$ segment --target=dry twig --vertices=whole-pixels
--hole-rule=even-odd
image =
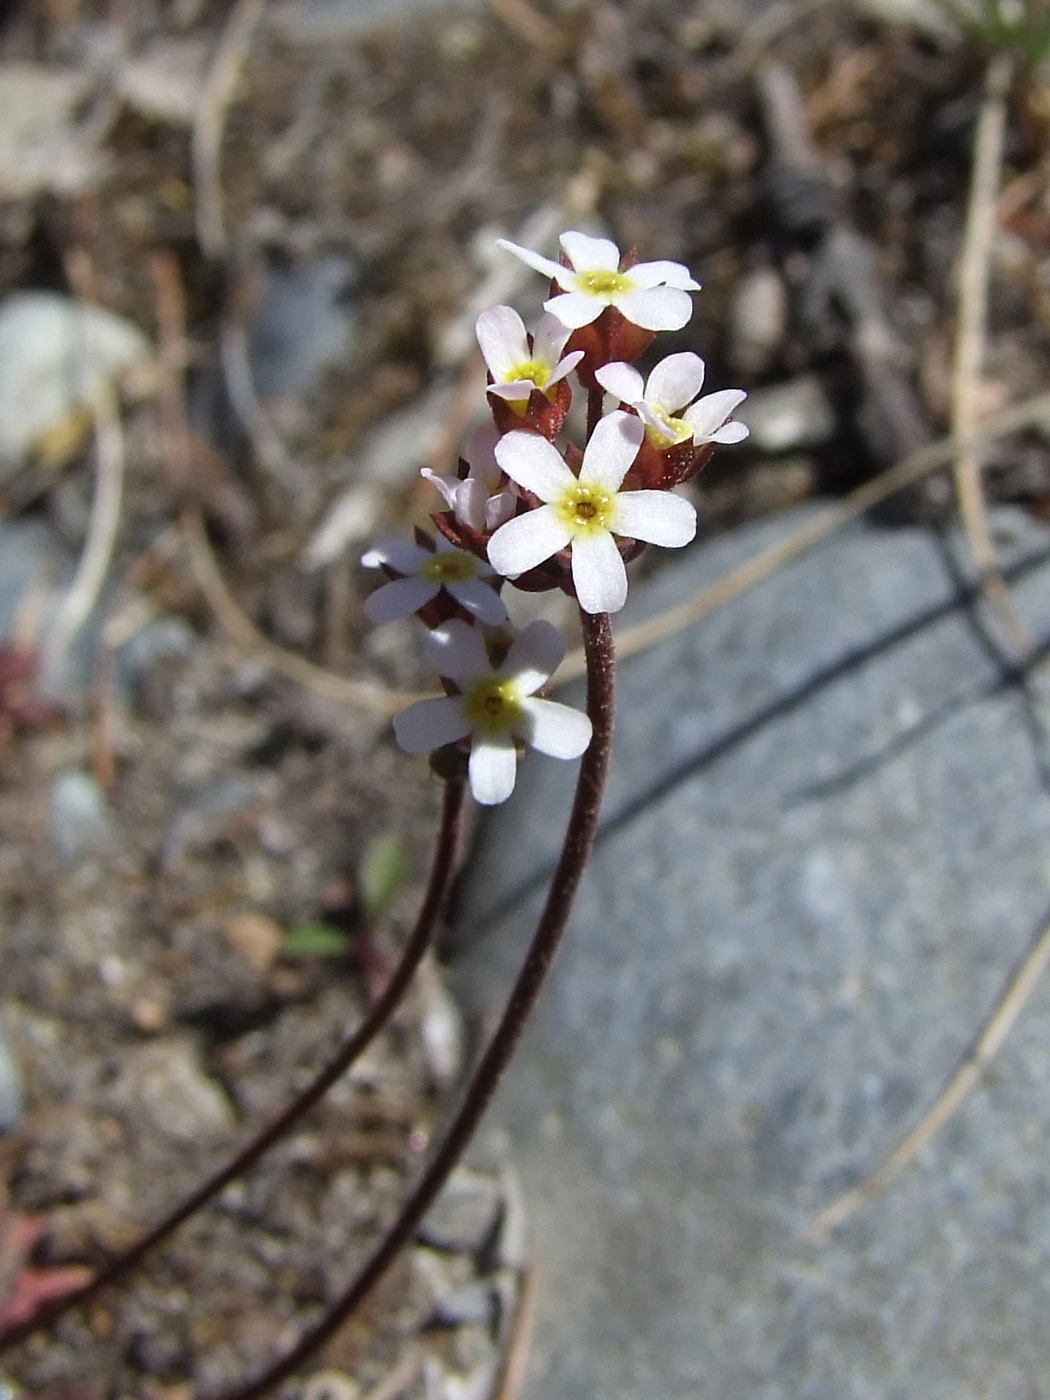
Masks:
[[[527,1265],[519,1274],[518,1298],[512,1328],[501,1367],[490,1400],[519,1400],[523,1390],[530,1347],[536,1320],[537,1290],[537,1271],[535,1265]]]
[[[979,456],[973,437],[979,410],[979,379],[986,337],[988,288],[992,247],[995,233],[1006,120],[1006,100],[1014,69],[1013,55],[1004,51],[995,55],[989,63],[976,133],[970,193],[959,267],[957,332],[952,377],[951,428],[960,445],[953,469],[960,514],[985,595],[1012,647],[1022,656],[1031,650],[1031,640],[1013,605],[999,566],[988,520]]]
[[[806,1230],[803,1239],[816,1240],[841,1225],[858,1210],[872,1201],[915,1157],[932,1139],[959,1107],[998,1052],[1050,960],[1050,926],[1048,922],[1012,972],[994,1009],[944,1089],[918,1123],[876,1169],[863,1182],[840,1197],[824,1210]]]

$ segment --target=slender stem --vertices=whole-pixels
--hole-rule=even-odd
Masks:
[[[129,1272],[232,1181],[250,1170],[327,1092],[375,1038],[397,1008],[432,939],[434,928],[449,893],[461,836],[465,789],[462,778],[446,782],[441,823],[426,892],[413,930],[389,982],[361,1025],[348,1037],[307,1088],[257,1136],[133,1246],[113,1259],[89,1284],[35,1315],[31,1321],[6,1330],[0,1338],[0,1355],[33,1332],[50,1325],[69,1310],[85,1303]]]
[[[603,414],[605,393],[601,386],[588,390],[586,440],[589,442]]]
[[[411,1238],[464,1152],[516,1048],[562,937],[580,880],[594,840],[610,754],[614,704],[614,655],[609,615],[582,615],[588,679],[588,711],[593,727],[593,739],[582,760],[573,805],[560,856],[540,921],[500,1022],[466,1090],[464,1100],[441,1145],[398,1216],[362,1269],[321,1321],[286,1356],[256,1380],[228,1396],[226,1400],[257,1400],[289,1377],[323,1345],[360,1306]]]

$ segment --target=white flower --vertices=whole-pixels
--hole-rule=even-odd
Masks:
[[[633,366],[622,362],[612,362],[596,370],[595,377],[603,388],[634,408],[645,424],[650,441],[659,449],[691,440],[698,446],[708,442],[726,444],[740,442],[749,435],[745,424],[727,420],[747,395],[741,390],[724,390],[698,398],[704,380],[705,368],[703,360],[690,351],[668,355],[655,366],[644,385],[641,375]]]
[[[457,520],[481,534],[489,534],[513,516],[519,494],[514,483],[500,485],[502,472],[494,456],[494,448],[500,434],[492,423],[480,426],[471,437],[464,455],[469,466],[466,479],[435,473],[429,468],[421,468],[421,475],[439,491]]]
[[[470,736],[469,781],[475,799],[483,805],[502,803],[513,791],[516,774],[516,739],[550,756],[569,760],[581,755],[591,740],[591,722],[586,715],[558,703],[534,697],[565,656],[565,642],[549,622],[535,621],[517,636],[500,664],[493,666],[480,630],[456,618],[428,634],[427,651],[442,676],[455,683],[461,694],[416,702],[393,720],[397,743],[409,753],[424,753]]]
[[[583,351],[576,351],[562,358],[562,352],[571,332],[559,319],[549,314],[544,315],[537,326],[530,350],[524,324],[517,312],[508,306],[498,305],[482,313],[476,323],[476,334],[485,361],[494,381],[488,391],[509,401],[523,413],[528,399],[535,388],[550,396],[558,382],[567,376],[583,357]]]
[[[483,621],[496,625],[506,620],[507,614],[502,600],[485,579],[493,577],[493,571],[476,556],[456,548],[442,538],[438,538],[434,552],[398,539],[385,540],[363,556],[361,563],[367,567],[387,566],[404,576],[384,584],[369,596],[364,605],[365,616],[374,624],[382,624],[413,614],[438,595],[443,588],[466,610]]]
[[[515,254],[529,266],[553,279],[563,292],[545,302],[545,309],[572,330],[593,322],[606,306],[615,306],[630,323],[652,331],[679,330],[691,317],[692,305],[688,292],[700,289],[683,265],[668,261],[645,262],[620,272],[620,254],[617,246],[607,239],[594,238],[579,232],[562,233],[560,243],[571,263],[569,268],[502,238],[497,245]]]
[[[619,410],[600,420],[586,448],[578,478],[550,442],[535,433],[517,430],[502,437],[496,447],[496,458],[506,474],[546,503],[505,523],[489,541],[489,559],[498,573],[513,579],[570,545],[572,577],[580,607],[590,613],[618,611],[627,599],[626,571],[613,534],[666,546],[683,546],[694,538],[697,517],[693,506],[682,498],[662,490],[618,490],[638,452],[645,430],[640,419]]]

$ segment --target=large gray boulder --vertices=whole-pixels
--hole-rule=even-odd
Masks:
[[[604,830],[549,986],[486,1130],[509,1138],[524,1181],[542,1302],[527,1393],[536,1400],[946,1400],[1050,1397],[1046,1320],[1050,1305],[1050,988],[1039,988],[995,1067],[950,1126],[873,1206],[821,1244],[799,1238],[818,1209],[870,1170],[945,1081],[1050,907],[1050,805],[1026,698],[983,635],[950,549],[929,532],[855,526],[701,624],[622,665],[614,770],[604,809]],[[455,979],[476,1014],[490,1014],[518,962],[540,902],[535,879],[550,861],[572,790],[567,766],[530,756],[512,802],[486,820],[459,911]],[[693,552],[636,592],[626,622],[680,599],[798,523],[796,516],[747,529]],[[1050,635],[1050,534],[1010,513],[997,520],[1020,608],[1036,635]]]

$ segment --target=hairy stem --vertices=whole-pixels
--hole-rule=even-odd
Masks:
[[[324,1317],[289,1354],[253,1382],[228,1396],[226,1400],[257,1400],[285,1380],[316,1353],[364,1301],[411,1238],[465,1150],[517,1046],[561,940],[586,862],[592,849],[609,760],[614,708],[614,654],[609,616],[581,613],[587,662],[588,691],[587,708],[593,727],[593,739],[581,762],[574,801],[558,863],[538,927],[499,1024],[468,1085],[461,1106],[436,1153],[399,1214],[356,1277]]]
[[[589,442],[603,414],[605,393],[601,386],[588,390],[586,441]]]
[[[257,1136],[133,1246],[113,1259],[89,1284],[36,1314],[30,1321],[5,1331],[0,1338],[0,1354],[6,1351],[28,1335],[57,1321],[64,1313],[88,1301],[124,1276],[235,1179],[247,1173],[328,1091],[383,1029],[402,999],[432,939],[433,932],[449,892],[461,836],[464,801],[464,780],[455,778],[446,783],[440,827],[427,889],[413,930],[389,982],[361,1025],[348,1037],[307,1088]]]

